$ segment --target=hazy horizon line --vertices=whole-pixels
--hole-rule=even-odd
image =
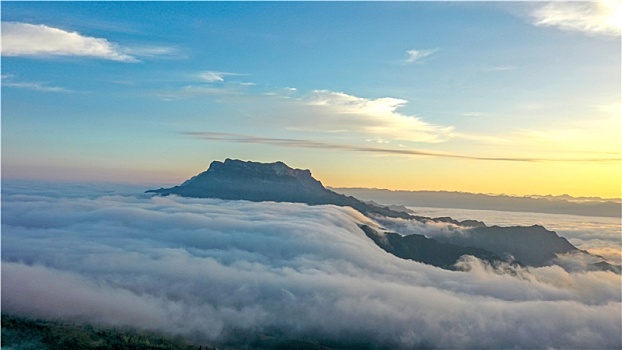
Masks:
[[[552,198],[556,200],[564,200],[563,197],[569,197],[574,200],[579,200],[571,203],[598,202],[604,203],[607,202],[622,203],[622,198],[593,196],[575,196],[567,194],[555,195],[550,193],[546,194],[531,194],[525,195],[502,193],[489,193],[439,189],[395,189],[372,187],[365,187],[357,186],[349,187],[325,185],[321,180],[317,180],[322,183],[325,188],[332,190],[368,190],[398,192],[423,192],[446,193],[476,195],[482,195],[490,197],[505,197],[535,199],[543,199]],[[115,179],[101,180],[71,179],[56,179],[58,178],[49,179],[30,177],[0,177],[0,190],[3,186],[3,182],[31,182],[72,185],[105,185],[110,186],[115,185],[136,187],[141,186],[145,186],[145,191],[154,188],[146,188],[152,186],[157,187],[178,186],[186,180],[198,174],[190,176],[179,182],[172,181],[166,182],[160,181],[138,180],[113,180]]]
[[[562,199],[565,197],[569,197],[573,199],[588,201],[592,199],[596,201],[611,202],[622,202],[622,195],[620,198],[612,197],[588,196],[575,196],[567,194],[556,195],[552,194],[532,194],[522,195],[502,193],[491,193],[475,192],[452,190],[442,190],[420,189],[415,190],[401,189],[395,189],[372,187],[363,187],[357,186],[353,187],[333,186],[325,186],[325,188],[339,190],[339,189],[350,190],[374,190],[379,191],[402,192],[424,192],[447,193],[481,195],[496,197],[528,198],[533,199],[543,199],[547,198]]]

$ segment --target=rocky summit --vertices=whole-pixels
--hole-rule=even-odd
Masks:
[[[186,197],[209,198],[216,198],[232,200],[267,201],[303,203],[312,205],[329,204],[341,206],[349,206],[365,214],[375,214],[393,217],[409,217],[406,213],[395,211],[385,207],[380,207],[367,204],[355,198],[336,193],[325,188],[322,183],[314,178],[309,170],[294,169],[279,161],[274,163],[264,163],[227,159],[223,162],[217,161],[212,162],[207,170],[195,176],[178,186],[147,191],[147,193],[155,193],[161,195],[177,195]]]

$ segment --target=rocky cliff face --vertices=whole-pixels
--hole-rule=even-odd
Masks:
[[[267,164],[228,159],[223,162],[216,161],[212,162],[208,170],[173,188],[149,191],[163,195],[174,194],[191,197],[206,197],[226,199],[242,199],[254,201],[267,201],[316,202],[328,195],[321,183],[313,178],[308,170],[293,169],[281,162]]]

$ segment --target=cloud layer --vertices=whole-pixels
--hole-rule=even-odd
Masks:
[[[571,274],[556,266],[522,271],[514,275],[505,274],[471,257],[461,262],[465,272],[447,271],[394,257],[378,248],[357,226],[361,223],[377,225],[350,208],[291,204],[121,195],[89,196],[84,189],[25,187],[11,188],[12,183],[3,183],[2,210],[2,311],[32,316],[164,330],[217,344],[231,342],[233,334],[278,331],[287,336],[363,342],[401,348],[424,346],[448,348],[548,348],[619,348],[621,323],[619,275],[601,272]]]
[[[25,56],[38,57],[61,56],[78,56],[91,57],[124,62],[137,62],[138,60],[134,57],[124,53],[117,44],[112,43],[105,39],[86,36],[76,32],[71,32],[43,25],[38,25],[16,22],[2,22],[2,56]]]

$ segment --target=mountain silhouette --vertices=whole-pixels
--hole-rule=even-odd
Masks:
[[[367,225],[359,225],[368,238],[372,239],[378,246],[387,252],[404,259],[408,259],[451,270],[455,270],[455,265],[462,256],[466,255],[470,255],[494,264],[497,261],[513,262],[484,249],[473,247],[467,247],[450,243],[442,243],[430,238],[417,234],[413,234],[405,236],[392,232],[381,233]]]
[[[569,241],[553,232],[539,225],[531,226],[514,226],[510,227],[490,226],[473,228],[468,231],[468,235],[448,235],[436,238],[439,242],[450,243],[467,247],[472,246],[481,248],[499,255],[506,255],[510,256],[514,259],[530,266],[543,266],[547,265],[560,254],[564,254],[579,251]]]
[[[161,195],[177,195],[185,197],[208,198],[215,198],[231,200],[266,201],[302,203],[313,205],[331,204],[341,206],[349,206],[367,215],[374,214],[392,217],[407,218],[411,217],[406,213],[397,211],[384,207],[369,205],[353,197],[339,194],[325,188],[322,183],[314,178],[309,170],[293,169],[282,162],[264,163],[227,159],[223,162],[217,161],[212,162],[207,170],[195,176],[178,186],[147,191],[147,193],[155,193]]]

